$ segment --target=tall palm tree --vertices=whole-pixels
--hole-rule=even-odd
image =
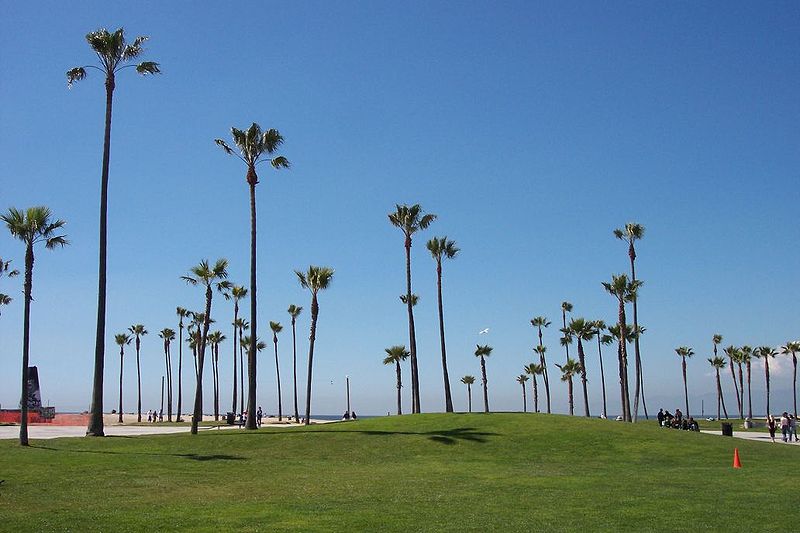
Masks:
[[[400,363],[408,358],[410,354],[403,344],[384,349],[387,355],[383,361],[383,365],[389,365],[394,364],[396,372],[397,404],[397,415],[402,415],[402,398],[401,396],[402,380],[401,368]]]
[[[470,375],[464,375],[460,380],[463,384],[467,385],[468,393],[468,412],[472,412],[471,390],[471,386],[475,383],[475,377]]]
[[[486,374],[485,358],[491,355],[493,348],[488,345],[477,345],[475,352],[475,356],[480,358],[481,365],[482,379],[485,413],[489,413],[488,392],[488,388],[487,386],[488,382]]]
[[[58,233],[66,223],[60,219],[53,220],[51,210],[44,206],[30,207],[24,211],[12,208],[0,218],[6,225],[12,237],[21,240],[25,245],[25,263],[23,291],[24,295],[24,309],[21,386],[21,408],[20,445],[28,447],[28,377],[30,330],[30,317],[32,297],[32,276],[35,259],[34,254],[34,245],[44,243],[47,250],[62,247],[68,244],[66,236]]]
[[[628,376],[627,347],[627,335],[625,303],[632,301],[638,288],[642,285],[642,281],[629,281],[625,274],[613,275],[611,282],[602,282],[603,288],[618,300],[618,327],[620,331],[618,354],[621,401],[624,421],[632,422],[630,403]]]
[[[244,413],[244,400],[245,396],[244,379],[244,352],[249,353],[249,347],[241,344],[244,337],[244,331],[249,331],[250,325],[248,321],[240,317],[235,324],[238,329],[239,347],[239,358],[240,362],[239,369],[240,397],[239,413]]]
[[[797,353],[800,352],[800,341],[790,341],[785,344],[780,353],[788,355],[791,354],[793,366],[793,412],[796,417],[797,411],[797,395],[796,391],[797,373]]]
[[[407,306],[409,329],[409,338],[411,369],[412,393],[412,413],[421,413],[416,341],[413,310],[415,301],[413,297],[411,279],[411,255],[412,237],[416,232],[426,229],[436,218],[435,214],[424,214],[419,204],[415,204],[411,206],[396,204],[396,211],[388,214],[389,221],[394,226],[399,228],[403,232],[406,258],[406,280],[407,284],[404,302]]]
[[[245,287],[233,284],[230,293],[234,303],[234,319],[232,323],[233,327],[233,362],[232,405],[231,412],[236,413],[237,409],[238,392],[237,383],[237,342],[240,335],[237,335],[238,322],[239,318],[238,314],[239,310],[239,301],[247,296],[248,291]]]
[[[178,388],[177,409],[176,422],[183,422],[182,415],[182,356],[183,334],[184,324],[183,320],[190,317],[190,311],[182,307],[178,306],[176,312],[179,318],[179,344],[178,342],[179,350]]]
[[[743,400],[743,391],[740,392],[736,379],[734,364],[734,358],[736,354],[737,348],[733,346],[728,347],[723,349],[723,351],[728,357],[730,371],[734,386],[738,409],[740,414],[743,412],[743,408],[742,404]],[[722,342],[723,338],[721,334],[714,334],[712,338],[713,348],[713,356],[715,359],[718,355],[718,345]]]
[[[220,330],[216,330],[208,334],[208,341],[210,345],[212,357],[212,372],[214,391],[214,420],[219,421],[219,401],[220,397],[219,390],[219,345],[227,338]]]
[[[117,74],[124,69],[133,68],[141,75],[161,73],[159,63],[146,61],[133,65],[132,61],[139,58],[144,50],[143,45],[149,38],[145,36],[139,36],[131,43],[126,43],[124,29],[120,28],[112,33],[103,28],[87,34],[85,38],[99,60],[97,64],[73,68],[66,72],[68,87],[87,76],[87,69],[99,70],[105,76],[106,101],[104,139],[101,175],[101,188],[99,234],[99,256],[98,303],[93,388],[87,436],[103,436],[103,378],[105,343],[107,229],[108,191],[113,94],[115,89]]]
[[[643,225],[633,222],[624,224],[626,225],[622,228],[615,229],[613,233],[615,237],[628,243],[628,252],[631,268],[631,281],[637,282],[635,267],[636,252],[634,242],[643,238],[645,230]],[[637,421],[640,390],[645,414],[647,418],[647,412],[646,405],[644,401],[642,364],[640,354],[639,337],[634,338],[635,366],[635,385],[633,415],[633,421]],[[638,318],[638,291],[634,290],[632,296],[633,320],[633,325],[634,331],[638,331],[639,327]]]
[[[201,285],[205,287],[205,310],[203,314],[202,330],[198,330],[200,339],[197,360],[198,366],[195,397],[191,430],[191,434],[197,434],[199,423],[202,419],[202,382],[205,352],[210,322],[214,285],[219,292],[229,291],[232,285],[227,280],[228,275],[227,271],[228,263],[227,259],[219,259],[212,265],[205,259],[190,269],[190,275],[180,277],[192,286]]]
[[[736,364],[738,371],[738,387],[740,394],[739,410],[740,412],[740,419],[744,419],[744,391],[743,372],[744,356],[741,348],[734,348],[731,360],[731,365]]]
[[[736,380],[735,369],[735,362],[738,356],[739,349],[731,344],[730,346],[723,348],[723,351],[728,358],[730,368],[735,391],[736,395],[737,405],[741,418],[743,418],[743,390],[740,396],[739,386]],[[719,343],[714,341],[714,358],[718,357],[717,352],[717,346]],[[723,336],[716,334],[712,340],[716,341],[718,338],[721,343],[722,337]]]
[[[536,413],[540,412],[538,404],[538,394],[537,375],[542,375],[544,370],[541,364],[534,363],[530,363],[524,366],[523,369],[525,373],[531,376],[533,397],[534,399],[534,412]]]
[[[173,397],[172,392],[173,390],[170,345],[175,338],[175,331],[169,328],[163,328],[158,334],[163,341],[164,345],[165,361],[165,367],[167,386],[167,406],[168,422],[172,422],[172,401]]]
[[[253,123],[247,130],[240,130],[236,128],[231,128],[231,133],[234,143],[238,149],[238,154],[222,138],[214,141],[228,154],[237,156],[247,167],[246,180],[249,187],[250,201],[251,236],[250,259],[250,307],[251,337],[257,338],[257,278],[256,259],[257,255],[256,234],[256,204],[255,187],[259,182],[255,167],[262,162],[268,162],[274,169],[288,168],[291,163],[283,156],[273,156],[283,143],[284,139],[277,129],[269,129],[262,132],[261,128],[257,123]],[[257,429],[256,415],[256,356],[255,351],[253,347],[248,351],[248,410],[247,429]]]
[[[717,393],[718,399],[717,419],[721,421],[720,414],[720,403],[721,405],[726,419],[728,419],[727,411],[725,407],[723,394],[720,377],[720,369],[724,368],[727,363],[723,357],[717,356],[708,359],[708,361],[715,370],[716,376]]]
[[[745,345],[739,349],[740,357],[746,368],[748,389],[748,418],[752,421],[753,414],[752,411],[751,377],[751,365],[753,353],[752,347]]]
[[[607,330],[607,326],[603,320],[594,321],[595,332],[598,343],[598,353],[600,365],[601,383],[603,402],[603,418],[607,418],[607,407],[606,390],[604,376],[604,368],[602,354],[602,346],[604,345],[609,346],[613,341],[613,336],[602,334],[603,331]]]
[[[561,380],[568,383],[568,396],[569,412],[570,416],[574,416],[573,376],[581,372],[581,367],[580,363],[570,358],[564,366],[556,364],[556,365],[562,372]]]
[[[771,347],[767,346],[762,346],[755,349],[753,355],[758,358],[764,360],[766,392],[766,414],[768,415],[771,413],[770,408],[770,382],[769,359],[777,356],[778,352]]]
[[[278,420],[282,422],[282,412],[281,387],[278,352],[278,339],[277,334],[282,331],[283,328],[281,324],[277,322],[270,321],[269,324],[273,334],[273,338],[277,379],[278,409]]]
[[[525,383],[529,380],[529,376],[523,373],[516,377],[516,381],[520,384],[522,388],[523,402],[523,412],[527,412],[527,399]]]
[[[676,354],[681,358],[681,362],[682,374],[684,385],[686,417],[689,417],[690,411],[689,412],[688,393],[687,377],[686,366],[686,359],[692,357],[694,354],[693,348],[682,346],[675,349]]]
[[[140,338],[148,333],[144,326],[140,324],[136,324],[129,327],[128,331],[135,336],[136,363],[137,367],[138,398],[137,407],[137,422],[141,422],[141,381],[140,358]]]
[[[298,401],[297,388],[297,367],[296,336],[296,320],[302,311],[302,307],[291,304],[287,310],[291,318],[293,349],[293,386],[294,408],[295,423],[299,423]]]
[[[125,333],[115,334],[115,342],[120,348],[120,367],[119,390],[119,399],[118,422],[123,424],[123,374],[124,352],[124,346],[129,345],[131,341],[131,337]]]
[[[453,407],[446,357],[445,339],[442,298],[442,258],[452,259],[456,257],[460,250],[454,241],[450,240],[446,237],[434,237],[427,242],[427,248],[436,262],[437,270],[437,289],[439,320],[440,338],[445,398],[445,411],[449,413],[453,411]]]
[[[580,371],[584,400],[585,414],[586,418],[590,416],[588,397],[587,382],[585,366],[585,353],[583,347],[582,341],[589,341],[593,339],[596,333],[595,323],[592,321],[588,321],[583,318],[572,318],[568,326],[568,334],[577,339],[577,344],[580,367]]]
[[[563,301],[561,304],[563,329],[561,330],[564,335],[561,339],[561,344],[565,347],[566,351],[566,360],[569,361],[569,345],[571,344],[572,340],[568,333],[563,330],[567,330],[566,314],[572,311],[574,305],[567,301]]]
[[[534,349],[539,355],[540,359],[540,363],[544,369],[542,374],[545,387],[547,411],[549,415],[551,412],[551,408],[549,382],[549,378],[545,356],[546,348],[543,344],[542,328],[548,327],[551,323],[545,316],[537,316],[530,321],[533,327],[537,328],[538,334],[538,345]]]
[[[306,272],[295,271],[299,282],[302,287],[308,289],[311,293],[311,321],[309,343],[305,419],[305,425],[310,425],[312,379],[313,361],[317,324],[319,312],[318,297],[319,291],[327,289],[330,284],[334,274],[334,270],[328,267],[313,266],[309,266]]]

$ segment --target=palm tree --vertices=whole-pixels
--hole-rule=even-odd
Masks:
[[[725,406],[720,377],[720,369],[724,368],[727,364],[724,358],[719,356],[712,357],[707,360],[715,370],[718,400],[717,420],[721,420],[720,415],[720,403],[727,420],[728,416]]]
[[[540,359],[540,363],[544,369],[542,374],[545,387],[547,410],[547,414],[551,413],[549,378],[545,357],[546,348],[543,344],[542,328],[548,327],[551,323],[545,316],[537,316],[530,321],[532,326],[538,329],[538,345],[534,349],[539,355]]]
[[[752,421],[753,414],[752,413],[752,405],[751,382],[751,362],[753,354],[753,348],[747,345],[744,345],[739,349],[740,357],[746,368],[748,389],[748,418]]]
[[[178,342],[179,350],[178,388],[177,410],[176,421],[182,423],[182,354],[184,319],[190,317],[190,311],[182,307],[179,306],[175,309],[179,318],[179,344]]]
[[[602,394],[603,400],[603,418],[607,418],[607,411],[606,390],[604,376],[604,368],[602,354],[602,345],[610,345],[613,341],[613,337],[610,335],[605,335],[601,333],[608,328],[603,320],[594,321],[595,332],[598,343],[598,352],[600,365]]]
[[[86,68],[98,70],[105,76],[106,102],[103,154],[101,176],[101,192],[99,234],[99,257],[98,302],[93,388],[87,436],[103,436],[103,378],[105,343],[107,227],[108,191],[111,134],[112,107],[117,73],[126,68],[134,68],[141,75],[161,73],[159,63],[147,61],[134,65],[129,63],[138,58],[144,51],[143,45],[149,38],[145,36],[139,36],[130,44],[126,42],[124,31],[121,27],[112,33],[105,29],[100,29],[86,35],[87,42],[99,60],[98,64],[72,68],[66,74],[69,88],[75,82],[82,80],[87,76]]]
[[[163,338],[165,358],[165,369],[167,380],[167,406],[168,422],[172,422],[172,374],[171,363],[170,344],[175,338],[175,331],[169,328],[163,328],[158,334],[162,340]]]
[[[235,324],[236,328],[238,328],[239,348],[239,357],[240,363],[239,367],[240,401],[239,412],[244,414],[244,400],[245,396],[244,387],[244,354],[245,352],[249,353],[249,348],[242,345],[242,340],[244,337],[244,331],[248,331],[250,326],[248,321],[240,317]]]
[[[140,338],[148,333],[144,326],[140,324],[129,326],[128,331],[135,336],[136,361],[137,367],[138,396],[137,411],[138,415],[137,418],[137,422],[141,422],[141,382],[140,359]]]
[[[25,257],[24,290],[24,314],[21,389],[21,408],[20,445],[28,447],[28,377],[30,330],[30,317],[32,297],[32,276],[35,259],[34,254],[34,245],[44,243],[47,249],[66,246],[68,242],[65,235],[57,234],[66,223],[62,219],[53,220],[51,210],[44,206],[30,207],[24,211],[12,208],[0,217],[13,237],[23,242],[26,248]]]
[[[561,339],[561,344],[565,347],[566,351],[566,356],[568,362],[569,359],[569,345],[571,344],[572,340],[568,333],[563,330],[567,330],[566,313],[571,312],[573,308],[573,304],[567,301],[563,301],[561,304],[562,316],[563,329],[561,330],[564,335]]]
[[[460,380],[463,384],[467,385],[468,393],[468,412],[472,413],[471,391],[471,387],[475,381],[475,377],[470,375],[464,375]]]
[[[734,350],[731,359],[731,365],[736,364],[738,371],[738,387],[740,394],[739,410],[740,412],[740,419],[744,419],[744,407],[743,409],[744,395],[743,370],[744,357],[742,349],[734,347]]]
[[[625,274],[613,275],[611,282],[602,282],[603,287],[618,300],[618,327],[620,332],[618,353],[621,401],[624,421],[632,422],[627,368],[627,334],[625,307],[625,303],[632,301],[638,288],[642,285],[642,281],[629,281]]]
[[[227,338],[221,331],[217,330],[208,334],[208,342],[210,343],[212,358],[212,372],[214,391],[214,420],[219,421],[219,400],[220,396],[219,391],[219,344]]]
[[[796,392],[797,372],[797,353],[800,352],[800,341],[788,341],[780,352],[787,355],[791,353],[793,365],[793,413],[797,415],[797,396]]]
[[[311,293],[311,321],[309,343],[305,419],[305,425],[310,425],[313,359],[317,324],[319,312],[318,297],[319,291],[327,289],[331,281],[335,271],[329,267],[309,266],[306,273],[295,271],[299,282],[302,287],[308,289]]]
[[[544,369],[541,364],[534,363],[530,363],[524,366],[523,369],[525,373],[531,376],[533,397],[534,399],[534,412],[536,413],[540,412],[538,404],[538,389],[537,380],[536,376],[543,374]]]
[[[440,338],[445,397],[445,409],[448,413],[453,412],[453,407],[446,358],[445,338],[443,312],[442,295],[442,258],[453,259],[460,251],[455,242],[444,237],[439,238],[435,237],[427,242],[427,248],[436,262],[437,270],[437,289],[439,320]]]
[[[481,365],[482,379],[485,413],[489,413],[488,394],[488,388],[487,386],[488,382],[486,374],[485,358],[491,355],[493,348],[488,345],[477,345],[475,352],[475,356],[480,358]]]
[[[571,358],[567,360],[566,365],[556,365],[562,372],[561,380],[568,383],[568,394],[569,412],[570,416],[574,416],[573,383],[573,377],[581,371],[581,367],[580,363]]]
[[[415,233],[428,227],[436,218],[435,214],[422,214],[422,209],[418,203],[412,206],[396,204],[396,211],[387,215],[392,225],[401,229],[405,238],[404,242],[406,255],[406,277],[407,287],[404,302],[407,306],[409,329],[412,391],[412,413],[421,413],[417,353],[413,308],[415,301],[413,297],[411,279],[411,254],[412,238]]]
[[[205,286],[205,310],[203,314],[202,330],[198,332],[200,338],[197,361],[198,367],[196,378],[196,390],[191,430],[191,434],[197,434],[199,423],[202,419],[202,382],[205,352],[210,322],[213,293],[212,286],[216,286],[217,291],[221,292],[230,290],[231,286],[227,279],[228,275],[227,271],[228,263],[227,259],[218,259],[213,266],[209,264],[208,260],[204,260],[190,269],[190,275],[180,277],[192,286],[201,285]],[[249,418],[255,418],[249,414]]]
[[[734,365],[734,358],[736,354],[736,347],[732,346],[723,349],[723,351],[728,357],[731,374],[733,382],[738,407],[740,415],[743,411],[743,391],[740,392],[736,379]],[[715,359],[718,355],[717,347],[722,342],[723,338],[721,334],[714,334],[712,338],[713,348],[713,355]]]
[[[125,333],[115,334],[115,342],[120,348],[120,367],[119,390],[119,401],[118,422],[123,424],[123,373],[124,351],[124,346],[129,345],[131,341],[131,337]]]
[[[676,354],[681,358],[681,364],[683,380],[684,384],[686,417],[689,417],[688,388],[687,381],[686,363],[686,359],[692,357],[694,354],[693,348],[682,346],[675,349]]]
[[[299,423],[298,401],[297,390],[297,370],[296,333],[296,320],[302,311],[302,307],[291,304],[286,311],[290,314],[292,328],[293,350],[293,384],[294,406],[294,412],[295,422]]]
[[[383,361],[383,365],[388,365],[395,364],[396,375],[397,401],[397,415],[402,415],[402,404],[401,400],[402,376],[400,363],[408,358],[410,354],[403,345],[397,345],[384,349],[387,355]]]
[[[517,376],[516,381],[520,384],[522,388],[523,402],[523,412],[527,412],[527,403],[525,383],[528,381],[529,377],[524,373]]]
[[[634,242],[643,238],[645,228],[640,224],[631,222],[625,224],[624,228],[614,230],[615,237],[628,243],[628,252],[631,268],[631,279],[634,283],[637,281],[635,269],[635,264],[636,254]],[[635,373],[636,377],[634,398],[633,417],[634,422],[637,420],[640,391],[641,389],[642,402],[646,418],[648,419],[646,405],[644,401],[642,364],[641,364],[639,341],[638,335],[634,340],[635,364]],[[638,331],[639,327],[638,318],[638,293],[635,289],[632,295],[633,319],[633,325],[634,331]]]
[[[239,308],[239,301],[247,296],[247,288],[233,284],[231,288],[230,295],[234,302],[233,338],[233,376],[232,407],[231,412],[237,412],[238,389],[237,386],[237,342],[239,335],[237,335],[237,331],[239,318],[238,316]]]
[[[779,354],[772,347],[766,346],[762,346],[755,349],[753,355],[758,358],[764,360],[766,392],[766,414],[768,415],[771,413],[770,408],[770,383],[769,360]]]
[[[283,330],[281,323],[270,321],[269,324],[273,334],[273,338],[275,357],[277,379],[278,407],[278,420],[282,422],[282,411],[281,388],[280,374],[279,369],[278,346],[278,339],[277,334]]]
[[[256,227],[256,206],[255,187],[259,182],[255,167],[260,163],[267,162],[275,169],[288,168],[291,163],[283,156],[272,157],[285,140],[277,129],[269,129],[262,132],[261,128],[257,123],[253,123],[247,130],[240,130],[236,128],[231,128],[231,136],[240,153],[236,153],[222,138],[214,140],[228,155],[234,155],[244,162],[247,167],[246,180],[249,186],[250,201],[251,236],[250,259],[250,308],[251,336],[257,339],[257,312]],[[248,410],[247,429],[256,429],[256,356],[253,346],[248,352]]]
[[[585,353],[583,348],[582,341],[589,341],[593,339],[596,333],[595,323],[592,321],[588,321],[583,318],[573,318],[568,325],[568,333],[570,337],[575,337],[577,340],[578,353],[580,366],[580,372],[584,399],[585,413],[586,418],[590,416],[588,398],[587,382],[585,366]]]

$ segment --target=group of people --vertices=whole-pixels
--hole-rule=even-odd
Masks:
[[[658,411],[657,419],[660,427],[693,431],[699,431],[699,424],[691,416],[685,417],[679,409],[676,409],[674,415],[662,409]]]
[[[788,412],[783,412],[779,420],[770,414],[767,419],[767,426],[773,443],[775,441],[775,435],[778,425],[780,426],[783,442],[792,442],[792,437],[794,437],[794,442],[798,442],[796,422],[796,415],[786,413]]]
[[[147,418],[148,423],[163,422],[163,410],[158,411],[154,410],[148,410],[148,420]]]
[[[351,420],[357,420],[357,415],[355,411],[349,412],[350,411],[345,411],[342,417],[343,422],[344,421]]]
[[[247,419],[248,413],[246,410],[238,414],[238,424],[240,428],[244,426]],[[256,413],[256,421],[257,427],[261,427],[262,423],[263,413],[262,407],[259,406]]]

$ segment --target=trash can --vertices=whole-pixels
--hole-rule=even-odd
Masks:
[[[233,425],[235,421],[235,414],[232,412],[227,412],[226,416],[226,420],[228,425]]]
[[[733,435],[733,427],[732,423],[721,423],[722,433],[723,436],[727,436],[732,437]]]

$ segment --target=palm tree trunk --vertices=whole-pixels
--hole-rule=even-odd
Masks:
[[[729,355],[729,366],[734,386],[738,408],[740,413],[743,411],[742,406],[742,400],[737,383],[736,378],[733,359]]]
[[[191,434],[197,434],[199,422],[202,421],[203,414],[202,409],[203,402],[202,393],[204,358],[211,315],[211,306],[213,293],[210,285],[206,285],[206,302],[204,318],[200,340],[200,344],[197,353],[197,366],[195,399],[191,429]]]
[[[585,412],[585,417],[590,417],[590,415],[588,399],[587,382],[585,366],[585,354],[583,348],[582,341],[579,336],[577,341],[579,359],[581,367],[581,377],[584,400]]]
[[[764,359],[765,363],[765,369],[766,391],[766,413],[768,417],[771,412],[770,409],[770,380],[769,369],[768,356],[765,355]]]
[[[442,275],[441,258],[437,262],[437,288],[438,304],[441,350],[445,397],[445,409],[447,413],[453,412],[453,407],[447,366],[446,355],[445,335],[443,315],[442,290]]]
[[[182,419],[182,343],[182,334],[183,330],[182,319],[179,328],[179,358],[178,381],[178,393],[177,406],[176,421],[181,423]]]
[[[123,368],[124,354],[124,350],[121,346],[120,353],[120,367],[119,390],[119,401],[118,422],[123,424]]]
[[[135,343],[136,351],[137,377],[138,388],[137,413],[138,413],[137,422],[141,422],[141,382],[140,359],[140,340],[137,334]]]
[[[685,401],[686,416],[689,417],[688,389],[687,382],[686,362],[685,357],[682,357],[682,372],[684,385]]]
[[[244,387],[244,351],[242,346],[243,332],[243,328],[240,327],[239,332],[239,365],[240,395],[240,400],[239,413],[244,413],[245,390]],[[249,356],[249,350],[248,353]]]
[[[34,264],[33,243],[29,241],[26,248],[25,263],[24,298],[24,314],[23,337],[22,363],[21,386],[21,415],[19,440],[21,446],[29,446],[28,431],[29,370],[30,318],[30,307],[32,299],[32,272]]]
[[[563,327],[565,330],[567,326],[566,321],[566,310],[562,308],[562,319]],[[569,358],[569,344],[565,342],[566,355],[566,359],[565,364],[568,362]]]
[[[488,392],[487,380],[485,362],[485,358],[481,355],[481,368],[482,374],[483,392],[485,409],[485,413],[489,413]]]
[[[113,93],[115,86],[114,72],[108,72],[106,78],[106,102],[104,140],[101,180],[101,188],[99,234],[98,289],[98,300],[93,385],[89,421],[86,436],[104,436],[103,407],[103,391],[105,340],[107,265],[107,226],[108,192]]]
[[[282,410],[281,389],[281,385],[279,368],[278,349],[277,337],[275,335],[274,342],[275,351],[276,373],[277,377],[278,407],[278,420],[282,422]]]
[[[233,333],[233,362],[232,405],[231,412],[236,413],[237,409],[238,392],[237,385],[237,333],[238,311],[238,299],[234,298],[234,310]]]
[[[537,413],[539,412],[538,399],[538,388],[537,383],[536,374],[532,374],[532,382],[534,402],[534,412]]]
[[[248,352],[248,415],[246,425],[247,429],[257,430],[256,411],[256,371],[256,348],[258,343],[257,328],[257,272],[256,268],[257,256],[255,187],[256,183],[255,169],[251,167],[248,171],[248,181],[250,189],[251,232],[250,285],[250,301],[251,341]],[[250,177],[251,171],[253,178]]]
[[[411,276],[411,237],[407,235],[405,240],[406,262],[406,267],[407,289],[406,298],[409,326],[412,391],[412,413],[420,413],[419,382],[418,377],[417,354],[413,310]]]
[[[640,392],[642,385],[642,379],[638,329],[638,307],[637,305],[638,295],[635,295],[632,301],[633,312],[634,340],[635,362],[635,382],[634,403],[632,417],[632,421],[636,423],[638,416],[638,411]],[[632,282],[636,282],[635,267],[635,251],[632,240],[629,246],[629,255],[631,266],[632,277]]]
[[[751,381],[751,363],[749,359],[746,362],[746,367],[748,390],[748,418],[752,421],[753,414],[752,409]]]
[[[212,363],[214,394],[214,420],[219,422],[219,380],[218,357],[218,352],[219,348],[217,343],[212,348],[213,356]]]
[[[569,414],[570,416],[574,416],[574,407],[573,386],[573,382],[571,376],[568,381],[568,392]]]
[[[721,381],[719,375],[719,370],[717,370],[717,383],[719,391],[720,401],[725,417],[727,420],[729,418],[725,405],[724,401],[724,397],[721,385]]]
[[[744,419],[744,405],[743,407],[744,397],[743,375],[742,362],[737,363],[738,368],[739,384],[739,390],[741,394],[741,398],[739,408],[740,406],[740,419]]]
[[[472,411],[471,391],[471,385],[468,384],[468,408],[470,414]]]
[[[307,380],[306,401],[305,418],[304,425],[310,425],[311,403],[312,381],[313,358],[317,320],[319,309],[316,293],[312,293],[311,316],[311,323],[309,341],[309,352],[308,359]]]
[[[292,317],[292,327],[293,349],[293,382],[294,404],[294,412],[295,422],[299,423],[298,403],[297,388],[297,384],[296,341],[296,321],[294,317]]]
[[[797,395],[796,391],[797,371],[797,357],[793,352],[792,356],[793,362],[793,406],[795,418],[797,415]]]
[[[167,341],[165,341],[166,346],[165,349],[165,354],[167,362],[167,402],[168,422],[172,422],[172,378],[171,355],[170,343]]]
[[[601,377],[601,383],[603,403],[603,417],[607,419],[607,407],[606,390],[604,378],[604,372],[602,355],[601,342],[601,335],[599,330],[597,335],[598,341],[598,349],[600,365]]]
[[[402,383],[401,378],[402,380],[401,367],[399,361],[396,361],[396,372],[397,386],[396,384],[397,392],[397,415],[402,415],[402,408],[401,393]]]
[[[626,317],[625,313],[624,300],[620,298],[618,316],[620,328],[620,334],[618,355],[619,359],[620,387],[622,402],[623,419],[628,422],[632,422],[631,415],[628,378],[627,369],[627,350],[626,343],[627,341],[625,329],[626,325]]]
[[[549,376],[547,367],[546,360],[544,353],[540,353],[540,364],[544,367],[543,374],[543,379],[545,387],[546,397],[547,413],[550,414],[551,412],[550,389],[549,388]],[[543,339],[542,335],[541,326],[538,326],[538,330],[539,346],[543,346]]]
[[[523,401],[523,412],[527,412],[526,392],[524,381],[521,385],[522,389]]]

